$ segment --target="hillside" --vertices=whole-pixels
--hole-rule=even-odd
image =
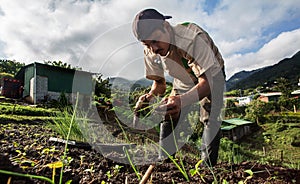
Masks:
[[[293,85],[297,85],[298,81],[300,77],[300,51],[298,51],[295,55],[290,58],[286,58],[280,61],[276,64],[271,66],[266,67],[251,71],[242,71],[235,74],[228,80],[226,82],[227,91],[233,90],[236,89],[243,89],[254,88],[258,86],[262,86],[264,83],[269,82],[275,81],[277,79],[281,77],[283,77],[289,80]]]

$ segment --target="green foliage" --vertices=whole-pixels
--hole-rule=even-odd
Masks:
[[[201,167],[200,166],[203,161],[204,160],[199,160],[196,164],[194,169],[192,169],[191,168],[190,173],[192,177],[197,174],[198,175],[200,176],[201,180],[205,183],[207,182],[204,180],[204,176],[206,175],[200,173],[201,171]]]
[[[277,103],[279,107],[280,110],[287,111],[285,110],[293,111],[295,106],[297,108],[299,109],[300,107],[300,100],[297,98],[290,98],[280,97],[278,103]]]
[[[236,107],[235,102],[236,104],[237,100],[229,99],[227,99],[226,102],[226,108],[232,108]]]
[[[238,164],[242,162],[242,161],[249,160],[254,158],[254,156],[237,143],[234,142],[225,137],[221,139],[219,153],[219,160],[222,162],[226,162],[232,164]]]
[[[64,92],[61,92],[59,97],[58,100],[59,104],[58,104],[60,109],[63,109],[69,106],[70,105],[69,101],[66,96]]]
[[[46,64],[58,67],[77,70],[83,70],[79,67],[74,67],[67,63],[65,63],[61,61],[44,61],[44,64]]]
[[[73,110],[70,109],[72,108],[65,108],[63,111],[57,112],[51,116],[54,118],[50,121],[48,121],[48,124],[50,127],[52,129],[60,135],[62,136],[62,138],[66,139],[69,134],[69,139],[79,141],[85,141],[84,135],[82,133],[81,129],[76,121],[78,117],[75,116],[75,119],[73,116]],[[69,131],[69,127],[71,126],[71,128]],[[71,125],[72,122],[72,127]]]
[[[54,109],[46,109],[38,107],[26,106],[18,104],[8,103],[4,102],[0,102],[0,114],[13,115],[18,115],[35,116],[49,116],[53,113]]]
[[[246,113],[245,119],[247,119],[251,121],[258,123],[256,124],[263,123],[265,121],[265,117],[264,117],[271,109],[270,104],[267,103],[259,100],[253,100],[247,107],[245,111]]]
[[[225,117],[232,118],[241,118],[246,115],[245,112],[245,108],[246,110],[247,106],[234,106],[230,107],[227,107],[224,109],[225,113]]]
[[[65,93],[66,92],[61,92],[60,95],[57,100],[53,99],[43,104],[43,105],[48,107],[55,108],[61,111],[64,111],[65,108],[70,108],[72,104],[70,102]]]
[[[289,98],[290,98],[292,90],[292,86],[290,82],[285,78],[284,77],[280,77],[280,78],[276,80],[277,84],[274,88],[277,92],[278,91],[282,93],[282,96],[281,94],[280,99],[285,100]]]
[[[18,62],[14,60],[0,60],[0,73],[6,73],[14,75],[24,66],[26,65],[23,63]]]
[[[225,96],[233,96],[237,97],[241,96],[241,90],[235,89],[236,90],[232,90],[224,93]]]
[[[109,82],[109,78],[103,79],[103,75],[99,74],[94,78],[95,82],[95,95],[99,97],[103,97],[110,98],[111,96],[111,88],[110,90],[111,84]]]
[[[64,171],[64,167],[66,164],[66,166],[73,160],[71,157],[67,157],[68,143],[71,131],[75,117],[76,112],[78,104],[78,101],[76,101],[75,109],[72,115],[71,121],[70,121],[68,129],[68,132],[66,136],[66,141],[63,155],[60,161],[55,162],[53,163],[47,164],[48,167],[53,169],[52,178],[52,179],[42,176],[27,174],[26,174],[15,172],[8,171],[4,170],[0,170],[0,173],[10,175],[22,177],[32,178],[41,180],[46,181],[52,184],[55,184],[55,174],[56,168],[61,168],[59,184],[62,184],[62,179]],[[64,184],[70,184],[72,181],[73,180],[69,180]],[[23,155],[24,154],[20,151],[19,150],[19,154]],[[77,94],[77,98],[78,100],[78,96]]]

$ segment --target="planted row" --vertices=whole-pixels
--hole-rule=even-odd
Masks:
[[[14,115],[18,115],[35,116],[51,116],[55,111],[55,109],[47,109],[38,107],[28,106],[30,105],[24,106],[24,105],[8,103],[2,103],[4,102],[0,103],[0,114]]]

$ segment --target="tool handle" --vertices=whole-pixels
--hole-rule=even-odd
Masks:
[[[139,184],[145,184],[147,181],[151,174],[153,169],[154,169],[155,165],[153,164],[151,164],[148,168],[144,175]]]

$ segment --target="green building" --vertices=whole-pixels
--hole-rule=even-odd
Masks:
[[[72,99],[72,95],[76,95],[77,92],[81,95],[88,97],[91,97],[93,86],[92,78],[92,74],[88,72],[65,68],[44,64],[38,63],[36,62],[25,66],[16,74],[15,78],[23,82],[23,92],[22,97],[26,99],[29,102],[34,104],[54,99],[57,100],[61,93],[64,92],[69,99]]]
[[[234,119],[227,119],[222,121],[222,125],[221,128],[223,135],[224,136],[234,141],[238,141],[239,140],[245,136],[250,135],[248,134],[252,133],[252,127],[255,126],[255,123],[245,120],[237,118],[232,118]]]

